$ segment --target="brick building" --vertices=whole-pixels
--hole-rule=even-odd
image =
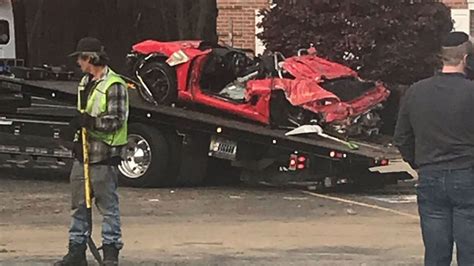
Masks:
[[[451,7],[451,11],[452,17],[454,21],[454,28],[459,31],[463,31],[471,35],[474,35],[474,0],[444,0],[443,2],[450,7]]]
[[[217,0],[217,2],[219,13],[217,20],[217,31],[219,36],[219,40],[227,44],[237,47],[254,49],[258,53],[263,47],[255,36],[257,30],[256,25],[259,20],[258,15],[258,10],[270,7],[271,0]]]
[[[234,45],[235,47],[248,48],[252,49],[259,53],[263,51],[263,46],[255,35],[259,30],[256,26],[259,20],[258,14],[258,10],[269,7],[272,1],[270,0],[217,0],[219,15],[217,21],[217,30],[220,41],[230,45]],[[474,0],[441,0],[452,9],[452,16],[455,22],[455,30],[459,30],[474,35]]]

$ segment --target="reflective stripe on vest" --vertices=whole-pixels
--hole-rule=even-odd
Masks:
[[[87,100],[85,112],[94,117],[98,117],[107,111],[107,90],[114,84],[118,83],[127,88],[127,86],[124,80],[110,69],[108,69],[107,75],[92,88]],[[111,146],[119,146],[127,144],[127,121],[125,121],[121,128],[114,132],[109,133],[101,132],[94,130],[88,130],[89,134],[95,139],[103,142]],[[78,89],[78,103],[77,108],[81,111],[81,92],[84,91],[88,80],[87,76],[81,80]],[[128,94],[127,96],[127,118],[128,116]]]

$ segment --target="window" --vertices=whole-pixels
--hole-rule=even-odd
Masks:
[[[9,26],[9,22],[5,20],[0,20],[0,44],[3,45],[8,43],[10,39],[10,33]]]
[[[469,22],[470,26],[469,24],[470,31],[469,32],[471,36],[472,36],[472,35],[474,32],[474,17],[473,19],[474,14],[474,10],[470,10],[470,24]]]

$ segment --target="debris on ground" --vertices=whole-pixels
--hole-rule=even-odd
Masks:
[[[307,197],[291,197],[287,196],[289,197],[283,197],[284,200],[295,201],[300,201],[307,200]]]
[[[157,199],[150,199],[147,201],[152,202],[158,202],[161,200]]]
[[[346,213],[350,215],[357,215],[358,214],[354,209],[350,208],[348,208],[347,210],[346,208]]]

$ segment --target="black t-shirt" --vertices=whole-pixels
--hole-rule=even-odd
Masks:
[[[474,166],[474,82],[468,79],[461,73],[441,73],[433,77],[421,81],[413,85],[407,92],[401,104],[395,135],[395,143],[405,160],[409,162],[414,168],[429,169],[460,169]]]

